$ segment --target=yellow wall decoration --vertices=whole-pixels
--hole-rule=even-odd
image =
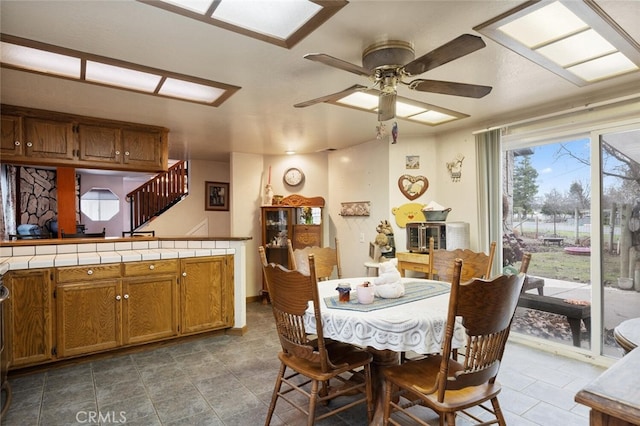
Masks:
[[[425,221],[425,217],[422,209],[427,205],[419,203],[407,203],[397,207],[392,208],[392,213],[395,217],[396,223],[400,228],[404,228],[408,222],[421,222]]]

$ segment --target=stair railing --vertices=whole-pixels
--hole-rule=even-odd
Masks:
[[[130,203],[130,213],[131,233],[137,229],[159,215],[184,198],[188,193],[188,169],[186,161],[180,161],[171,166],[167,171],[157,175],[126,195],[127,199]]]

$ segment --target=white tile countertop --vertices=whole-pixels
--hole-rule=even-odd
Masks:
[[[126,262],[194,257],[235,254],[235,248],[231,248],[228,241],[177,241],[142,241],[120,242],[86,243],[59,245],[54,244],[48,245],[5,247],[0,248],[0,273],[4,274],[7,270],[14,270],[83,265]]]

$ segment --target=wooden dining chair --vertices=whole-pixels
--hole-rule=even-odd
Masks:
[[[529,277],[527,274],[528,269],[531,259],[531,253],[526,252],[523,255],[520,267],[519,272],[525,274],[525,279],[522,290],[523,293],[527,291],[535,288],[541,296],[542,294],[542,288],[544,285],[544,281],[535,277]]]
[[[392,413],[401,412],[415,422],[427,426],[426,422],[417,417],[409,408],[416,405],[424,405],[440,415],[440,425],[454,426],[456,414],[462,412],[475,421],[484,424],[506,424],[497,397],[502,388],[496,379],[524,279],[524,274],[510,275],[500,275],[491,280],[476,278],[461,284],[463,261],[457,258],[452,264],[453,276],[442,350],[440,354],[390,367],[383,371],[385,383],[384,424],[405,425],[390,417]],[[452,342],[456,319],[460,317],[466,333],[466,345],[460,349],[460,358],[452,356]],[[495,416],[495,420],[484,423],[466,409],[480,406]],[[491,408],[484,405],[487,401],[491,401]]]
[[[496,245],[495,241],[491,243],[489,254],[481,252],[477,252],[467,249],[458,249],[452,250],[438,249],[434,249],[434,243],[432,237],[429,243],[429,270],[428,277],[431,279],[437,279],[441,281],[451,282],[454,271],[454,260],[459,258],[463,260],[461,275],[461,281],[465,282],[473,278],[487,278],[491,276],[492,265],[495,255]]]
[[[335,248],[327,247],[320,247],[316,246],[293,250],[291,257],[293,262],[290,269],[298,270],[305,274],[309,274],[308,258],[309,254],[314,254],[316,268],[317,278],[324,281],[330,279],[334,276],[334,270],[338,279],[342,278],[342,272],[340,258],[339,241],[335,237]]]
[[[308,258],[310,274],[306,275],[294,270],[288,270],[280,265],[265,263],[264,247],[259,247],[260,256],[263,263],[263,271],[269,292],[278,335],[282,349],[277,356],[281,363],[265,423],[269,426],[278,400],[282,399],[307,416],[307,424],[312,425],[317,421],[341,412],[359,404],[366,404],[368,421],[372,420],[374,408],[372,392],[371,367],[372,355],[363,349],[342,342],[330,341],[325,342],[323,335],[321,311],[318,290],[314,255],[310,254]],[[307,335],[304,326],[305,311],[312,301],[316,325],[317,338],[313,339]],[[344,395],[351,395],[349,401],[342,405],[327,402]],[[316,413],[319,403],[324,406],[320,413]],[[308,404],[303,405],[300,396],[304,396]]]

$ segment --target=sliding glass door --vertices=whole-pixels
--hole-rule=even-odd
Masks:
[[[614,328],[625,320],[640,317],[640,128],[636,125],[574,134],[557,138],[546,137],[543,141],[530,140],[525,142],[511,140],[503,145],[503,266],[506,271],[518,271],[523,252],[532,252],[532,260],[528,269],[529,281],[514,320],[512,332],[531,338],[609,357],[620,357],[624,353],[614,339]]]
[[[523,307],[518,308],[513,322],[513,331],[537,338],[582,348],[590,349],[590,308],[593,289],[590,278],[591,233],[590,148],[591,141],[588,135],[577,135],[570,138],[508,150],[504,153],[503,264],[506,270],[519,270],[523,252],[531,252],[532,256],[524,295],[521,300]]]
[[[600,329],[603,336],[602,354],[618,356],[620,352],[613,335],[614,328],[627,319],[640,317],[640,129],[621,129],[599,134],[600,180],[601,193],[599,210],[601,221],[601,272],[603,317]]]

